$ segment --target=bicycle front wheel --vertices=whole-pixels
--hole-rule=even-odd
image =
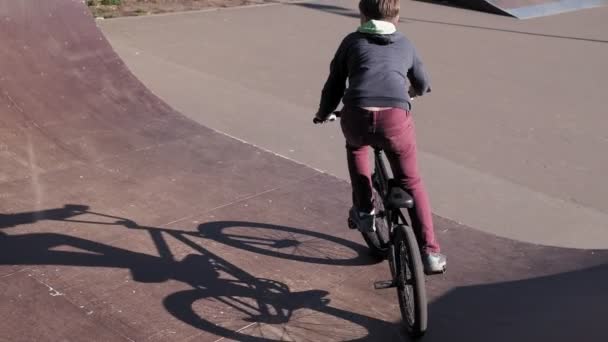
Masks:
[[[408,332],[413,337],[421,337],[426,332],[428,320],[427,302],[425,284],[424,270],[418,244],[414,233],[410,226],[400,225],[395,228],[394,236],[395,264],[398,298],[402,316]]]

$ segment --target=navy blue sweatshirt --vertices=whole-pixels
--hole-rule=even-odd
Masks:
[[[391,34],[373,34],[358,32],[354,32],[345,37],[338,49],[330,65],[330,73],[323,89],[319,109],[319,114],[328,115],[336,109],[342,99],[345,106],[368,107],[388,107],[401,108],[407,110],[411,109],[410,97],[408,91],[411,87],[416,95],[423,95],[431,90],[428,77],[412,43],[402,34],[398,32]],[[346,90],[346,82],[348,78],[348,87]]]

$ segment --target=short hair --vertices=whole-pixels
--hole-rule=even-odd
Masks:
[[[379,20],[391,19],[395,18],[399,15],[400,7],[400,0],[360,0],[359,5],[359,9],[364,16],[368,19]]]

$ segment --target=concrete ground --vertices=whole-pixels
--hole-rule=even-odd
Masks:
[[[523,21],[510,18],[433,4],[407,1],[403,3],[400,29],[414,41],[433,79],[433,94],[416,101],[414,110],[421,152],[420,161],[435,213],[490,233],[518,240],[548,245],[587,248],[608,248],[608,183],[603,180],[608,171],[608,121],[605,117],[605,91],[608,87],[608,7],[594,9]],[[207,126],[296,161],[347,179],[342,137],[337,125],[314,127],[310,124],[328,68],[329,62],[341,38],[357,26],[355,1],[334,0],[328,1],[110,20],[99,23],[116,50],[136,75],[158,95],[187,116]]]
[[[394,290],[373,291],[372,282],[390,277],[386,263],[370,257],[359,233],[346,228],[344,213],[348,210],[350,190],[347,181],[307,166],[342,172],[342,143],[336,126],[313,127],[310,122],[329,57],[339,37],[355,24],[347,3],[282,5],[102,22],[104,29],[141,79],[191,118],[186,117],[155,96],[128,69],[97,28],[82,1],[62,0],[0,2],[0,323],[0,341],[254,341],[407,341]],[[582,151],[602,133],[598,107],[603,68],[591,69],[605,51],[594,26],[596,11],[516,24],[508,20],[455,9],[408,3],[406,8],[429,9],[428,18],[408,18],[401,28],[435,33],[434,40],[415,38],[433,71],[437,92],[417,102],[419,136],[425,151],[422,157],[440,215],[435,217],[437,235],[450,262],[447,274],[426,278],[430,325],[425,341],[607,341],[608,258],[601,219],[601,179],[591,177],[606,164]],[[557,90],[556,79],[567,78],[581,86],[569,92],[589,96],[571,98],[590,114],[576,121],[584,136],[575,135],[566,109],[545,98],[556,96],[543,89],[528,96],[525,109],[505,105],[514,90],[522,97],[536,81]],[[581,44],[587,63],[579,62],[580,72],[565,68],[554,74],[544,68],[566,63],[551,54],[543,55],[544,63],[528,50],[544,51],[552,46],[562,57],[575,52],[570,45]],[[568,182],[560,193],[547,186],[558,181],[560,173],[583,176],[578,184],[595,181],[580,197],[594,203],[577,206],[562,198],[578,194]],[[498,51],[515,60],[524,58],[502,45],[519,44],[534,63],[502,67]],[[600,246],[604,251],[545,246],[499,237],[488,231],[532,241],[536,238],[558,245]],[[527,125],[541,131],[515,140],[516,121],[529,106]],[[566,133],[572,154],[549,160],[560,140],[552,132]],[[449,52],[444,46],[474,46],[473,36],[489,48]],[[129,42],[154,44],[154,40],[165,42],[153,52],[131,46]],[[563,116],[548,126],[532,119],[544,114]],[[552,162],[544,178],[535,167],[537,160]],[[265,22],[284,24],[284,31],[270,30]],[[493,33],[510,38],[493,47]],[[515,186],[507,171],[525,175]],[[228,131],[236,140],[202,125],[207,119],[211,128]],[[529,165],[511,154],[520,145],[519,155],[529,157]],[[457,223],[459,215],[478,225],[469,226]],[[558,164],[582,157],[586,164]],[[573,26],[585,18],[585,32]],[[478,89],[476,97],[463,96],[470,89]],[[460,31],[462,42],[448,35]],[[556,226],[546,224],[558,219],[567,220]],[[493,56],[483,60],[472,51]],[[481,114],[492,109],[492,121]],[[512,77],[527,81],[514,86]],[[571,230],[568,221],[581,221]],[[468,67],[453,67],[454,60]],[[511,212],[511,221],[500,221]]]

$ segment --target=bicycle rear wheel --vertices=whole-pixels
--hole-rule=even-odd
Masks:
[[[373,191],[375,211],[378,214],[375,219],[376,231],[374,232],[361,232],[364,239],[370,250],[370,254],[377,258],[384,259],[387,257],[389,249],[388,243],[389,239],[389,226],[385,212],[383,201],[381,197],[375,189]]]
[[[395,265],[398,297],[402,316],[408,332],[413,337],[421,337],[426,332],[428,320],[427,302],[425,284],[424,270],[418,245],[415,235],[411,227],[403,225],[397,225],[394,233]]]

